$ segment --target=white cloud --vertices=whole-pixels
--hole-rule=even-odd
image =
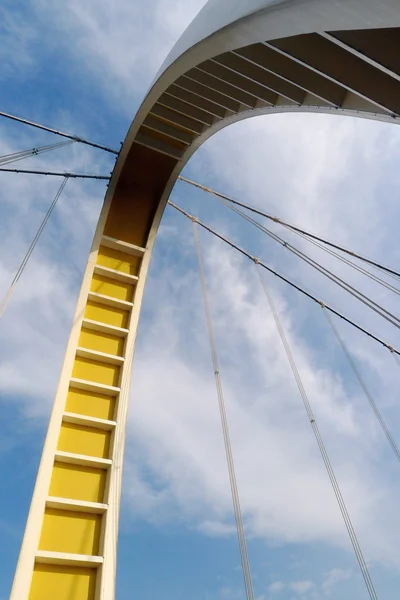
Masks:
[[[177,216],[175,224],[161,228],[159,243],[171,253],[162,273],[153,261],[135,362],[128,439],[124,496],[133,516],[153,523],[182,522],[208,535],[233,535],[232,509],[214,387],[197,277],[191,269],[191,252],[184,222]],[[321,541],[340,548],[350,548],[340,516],[256,276],[227,250],[206,238],[203,243],[234,453],[247,535],[278,543]],[[399,129],[386,125],[327,117],[283,115],[248,121],[216,136],[192,160],[189,167],[204,181],[319,233],[396,264],[400,251],[396,235],[399,143]],[[399,489],[383,439],[359,391],[345,371],[330,337],[310,308],[273,283],[273,294],[321,427],[362,545],[370,559],[398,567],[398,522],[392,519],[397,510]],[[57,208],[55,225],[45,235],[0,326],[2,395],[20,403],[26,417],[47,414],[56,384],[73,309],[103,190],[70,182]],[[95,72],[100,94],[110,94],[119,111],[129,109],[153,76],[168,47],[203,2],[178,3],[172,11],[165,1],[149,3],[147,17],[137,4],[129,2],[66,3],[56,7],[44,0],[37,4],[42,24],[51,24],[72,56],[79,58],[88,77]],[[1,195],[0,286],[5,290],[58,184],[53,181],[3,177]],[[359,336],[345,330],[352,347],[377,394],[397,433],[396,376],[381,354]],[[354,306],[306,269],[261,245],[270,260],[350,312]],[[68,159],[71,169],[102,171],[107,163],[79,147],[72,147]],[[277,593],[286,588],[300,594],[311,590],[312,581],[301,580],[286,584],[276,580],[267,591]],[[326,592],[340,580],[340,569],[332,569],[322,585]],[[64,168],[67,154],[41,164]],[[359,310],[357,317],[379,329],[379,323]],[[240,226],[219,222],[232,236]],[[2,142],[3,154],[12,146]],[[31,145],[21,138],[20,148]]]
[[[222,374],[245,525],[249,535],[279,541],[327,540],[348,549],[347,537],[331,490],[289,371],[257,280],[224,248],[209,242],[206,252],[208,268],[213,271],[208,276],[218,343],[222,357]],[[126,480],[135,513],[152,521],[172,518],[198,524],[201,531],[208,531],[214,535],[219,526],[222,534],[231,523],[232,510],[205,333],[202,320],[196,324],[194,320],[202,308],[194,293],[193,275],[170,266],[167,273],[149,284],[146,300],[155,311],[146,339],[142,338],[134,366],[132,414],[129,439],[135,443],[127,456],[151,475],[146,477],[148,487],[137,486],[137,479],[130,481],[129,470]],[[390,500],[388,483],[381,480],[377,490],[370,466],[363,455],[362,441],[370,420],[370,414],[354,415],[354,399],[346,390],[338,374],[315,369],[312,350],[291,332],[291,319],[286,308],[284,318],[305,383],[329,446],[334,448],[334,463],[341,475],[340,481],[364,540],[369,538],[368,553],[377,556],[376,547],[371,543],[373,536],[382,537],[379,553],[384,560],[395,560],[395,536],[387,529],[379,534],[380,523],[375,522],[377,511],[394,511],[394,499]],[[162,309],[156,309],[156,298],[152,299],[152,290],[164,299]],[[380,453],[383,441],[379,439],[372,441],[375,453]],[[154,495],[159,501],[155,512]],[[278,295],[278,305],[285,307]]]
[[[65,52],[70,53],[74,60],[101,83],[102,92],[112,97],[113,104],[118,97],[119,108],[129,109],[131,115],[138,100],[148,87],[172,46],[203,5],[206,0],[176,0],[173,6],[166,0],[149,0],[144,8],[143,2],[133,2],[126,0],[111,3],[107,0],[93,0],[83,3],[78,0],[72,0],[57,7],[47,0],[41,0],[36,4],[40,19],[56,29],[60,38],[60,44],[65,45]],[[69,45],[72,38],[74,45]]]
[[[296,581],[289,584],[289,588],[296,593],[302,595],[312,590],[315,586],[314,582],[307,580],[309,581]]]
[[[274,582],[268,586],[267,590],[273,595],[280,595],[281,592],[287,589],[296,594],[302,596],[313,590],[316,586],[312,581],[308,580],[300,580],[286,583],[279,581]]]
[[[330,594],[333,587],[339,583],[350,579],[352,572],[350,569],[345,569],[335,568],[326,573],[325,578],[322,584],[322,588],[326,594]]]
[[[282,591],[285,587],[285,585],[284,583],[280,581],[277,581],[268,586],[268,591],[272,593],[278,593]]]
[[[246,530],[250,536],[281,542],[325,541],[348,549],[345,532],[275,329],[255,273],[224,247],[203,237],[203,243],[230,425]],[[163,272],[154,271],[145,295],[147,318],[142,327],[134,370],[125,488],[125,499],[133,504],[135,516],[154,522],[183,521],[210,535],[226,535],[233,531],[231,503],[213,382],[196,273],[182,270],[181,262],[175,264],[173,257]],[[74,269],[82,271],[99,200],[76,198],[70,191],[66,201],[60,203],[58,240],[68,238],[73,260],[63,267],[61,279],[55,276],[61,256],[51,256],[57,239],[48,238],[49,247],[39,250],[26,273],[24,283],[9,310],[9,319],[3,330],[4,339],[13,339],[2,367],[6,392],[39,400],[28,405],[32,415],[47,411],[58,373],[76,294],[79,278]],[[319,351],[302,336],[295,314],[282,290],[273,286],[273,293],[305,384],[337,467],[344,494],[370,556],[379,561],[396,561],[396,529],[376,516],[394,514],[395,489],[379,471],[383,442],[368,412],[359,413],[360,397],[358,390],[347,389],[347,380],[326,361],[322,367]],[[35,191],[20,179],[7,183],[5,198],[19,197],[25,214],[38,215],[29,219],[30,232],[35,230],[42,204],[49,202],[51,183],[41,190],[40,203]],[[13,249],[2,255],[4,284],[17,264],[16,255],[32,236],[19,216],[17,234],[12,239]],[[185,222],[161,230],[160,242],[168,248],[183,243],[183,252],[189,258],[191,240],[185,233]],[[364,455],[366,447],[375,458],[372,465]],[[33,357],[39,353],[42,357],[39,367]]]
[[[0,10],[1,29],[0,34],[2,42],[2,70],[0,74],[0,79],[5,79],[10,76],[13,77],[23,73],[29,68],[32,68],[34,62],[32,58],[30,50],[37,38],[37,33],[34,27],[29,23],[20,19],[18,15],[7,9],[4,5]]]
[[[20,280],[0,323],[1,355],[0,369],[1,397],[9,395],[17,402],[22,403],[27,416],[47,416],[57,381],[80,282],[104,191],[104,184],[83,184],[77,180],[69,180]],[[0,225],[0,294],[3,298],[61,182],[61,178],[16,175],[3,173],[0,197],[2,219]],[[99,157],[97,165],[88,149],[73,144],[72,146],[36,158],[33,165],[31,161],[24,162],[25,167],[64,171],[67,160],[72,171],[104,169],[107,160]],[[27,132],[11,140],[4,129],[0,149],[1,155],[32,145],[32,139]]]

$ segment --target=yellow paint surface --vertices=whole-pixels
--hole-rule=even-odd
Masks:
[[[141,258],[121,251],[103,246],[100,247],[97,259],[97,264],[132,275],[137,275]]]
[[[90,290],[101,294],[113,297],[119,299],[128,301],[132,301],[133,293],[133,285],[124,282],[113,280],[109,278],[96,274],[94,274],[92,279],[91,286]]]
[[[124,345],[124,338],[117,336],[99,332],[93,330],[82,328],[78,344],[81,347],[91,349],[97,351],[115,355],[122,356]]]
[[[46,508],[39,545],[40,550],[81,554],[88,555],[98,555],[102,515]]]
[[[54,565],[36,564],[34,569],[30,592],[29,596],[29,600],[93,600],[95,593],[96,573],[96,569],[68,566]]]
[[[111,386],[118,386],[119,380],[119,376],[120,366],[109,364],[80,357],[76,357],[74,363],[72,377]]]
[[[113,420],[114,416],[115,399],[112,397],[88,391],[71,388],[68,393],[66,405],[66,412],[70,412],[98,418]]]
[[[86,318],[118,327],[126,328],[129,314],[128,311],[114,307],[109,306],[91,301],[88,301],[85,311],[84,316]]]
[[[58,444],[58,450],[74,453],[103,458],[108,458],[110,437],[110,431],[88,427],[67,422],[63,422],[60,430],[60,434]]]
[[[54,464],[49,492],[50,496],[93,502],[104,502],[104,495],[107,471],[102,469],[57,462]]]

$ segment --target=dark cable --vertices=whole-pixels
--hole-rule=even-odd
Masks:
[[[389,349],[397,365],[400,367],[400,357],[394,349],[390,347]]]
[[[375,335],[330,306],[284,276],[265,264],[257,258],[252,255],[245,250],[212,229],[170,201],[167,203],[193,222],[193,220],[203,228],[225,243],[268,271],[289,285],[321,306],[324,305],[326,309],[354,327],[383,346],[400,356],[400,352],[395,348]]]
[[[61,177],[76,178],[93,179],[102,180],[109,180],[110,176],[95,175],[85,174],[72,173],[62,172],[51,172],[36,170],[28,170],[16,169],[0,168],[0,172],[32,174]]]
[[[305,235],[298,232],[294,232],[298,236],[327,253],[336,258],[340,261],[356,270],[387,289],[400,296],[400,290],[385,280],[372,273],[366,269],[346,258],[342,256],[338,253],[333,250],[314,240],[309,238]],[[390,274],[386,274],[396,280],[398,279]]]
[[[118,155],[119,153],[118,151],[102,145],[94,143],[79,137],[75,135],[68,134],[55,129],[51,128],[45,126],[4,112],[0,111],[0,116],[43,130],[52,133],[87,145],[96,148],[101,149],[105,151],[113,154]]]
[[[329,314],[325,309],[323,305],[322,308],[323,312],[334,334],[346,357],[369,403],[397,459],[400,463],[400,451],[381,414],[372,395],[367,386],[359,370],[348,349]]]
[[[282,238],[248,215],[228,203],[222,199],[219,199],[220,202],[249,222],[294,254],[299,258],[324,275],[354,297],[359,300],[369,308],[384,318],[393,325],[400,328],[400,319],[391,313],[383,307],[361,292],[346,282],[330,270],[324,267],[294,246],[287,242]],[[394,319],[399,323],[396,323],[389,317]]]
[[[178,179],[217,197],[222,198],[230,202],[275,222],[288,228],[294,231],[299,232],[307,236],[323,243],[372,265],[393,275],[400,278],[400,273],[343,247],[328,241],[307,231],[290,224],[276,217],[255,208],[249,205],[240,202],[228,196],[181,176],[179,176]]]

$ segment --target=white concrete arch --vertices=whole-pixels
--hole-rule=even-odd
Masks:
[[[84,278],[60,378],[11,595],[12,600],[79,600],[113,600],[115,593],[116,559],[124,443],[133,353],[143,291],[154,241],[167,199],[182,168],[200,145],[217,131],[244,118],[264,114],[299,111],[348,114],[398,123],[400,118],[400,6],[397,0],[286,0],[210,0],[171,51],[132,122],[116,164],[97,227]]]

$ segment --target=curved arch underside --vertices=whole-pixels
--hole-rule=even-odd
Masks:
[[[90,253],[64,361],[13,586],[10,600],[113,600],[115,593],[116,557],[124,441],[133,352],[144,285],[156,233],[169,194],[183,166],[203,141],[228,124],[254,115],[290,111],[306,111],[355,115],[396,123],[400,120],[400,7],[397,0],[245,0],[233,4],[228,0],[210,0],[175,46],[134,119],[115,166]]]
[[[179,68],[171,83],[163,86],[163,79],[170,81],[174,62],[155,84],[139,111],[128,135],[110,189],[116,202],[123,189],[136,184],[140,186],[144,199],[146,185],[150,185],[146,203],[152,203],[153,213],[149,214],[148,231],[151,227],[154,214],[160,203],[164,205],[179,173],[192,154],[211,135],[230,124],[252,116],[282,112],[307,112],[348,115],[398,123],[400,118],[400,27],[311,32],[277,39],[264,40],[218,54],[185,69]],[[148,173],[147,184],[143,179],[142,167]],[[400,26],[400,8],[395,11]]]

